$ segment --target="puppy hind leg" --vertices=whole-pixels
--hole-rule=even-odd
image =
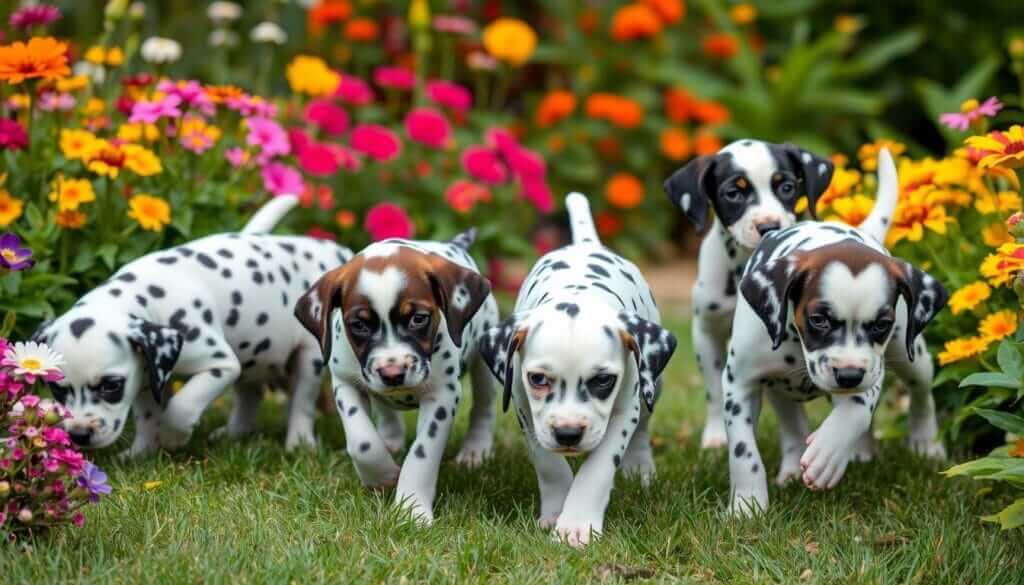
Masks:
[[[241,438],[254,432],[259,409],[263,396],[264,389],[262,383],[241,383],[234,386],[234,400],[227,424],[211,433],[210,437],[215,440],[224,437],[235,439]]]
[[[805,409],[803,404],[792,400],[777,392],[768,389],[767,395],[778,420],[782,458],[779,471],[775,480],[776,485],[782,486],[801,476],[800,458],[803,452],[808,431],[808,422]]]
[[[704,299],[704,295],[695,290],[694,305],[694,318],[692,324],[692,336],[699,366],[703,375],[706,392],[706,418],[701,440],[701,448],[710,449],[725,447],[727,441],[724,419],[721,376],[723,367],[726,361],[726,348],[732,316],[732,305],[725,306],[726,300],[708,301]]]
[[[935,404],[931,389],[934,375],[934,368],[931,356],[922,337],[918,336],[912,347],[916,357],[912,362],[909,358],[905,345],[896,340],[890,342],[886,355],[887,361],[909,390],[910,398],[908,447],[916,454],[930,458],[941,460],[946,460],[946,451],[939,435]]]
[[[296,356],[291,377],[291,395],[289,405],[288,427],[285,446],[288,451],[301,446],[317,448],[317,441],[314,430],[317,400],[321,391],[321,386],[323,363],[320,357],[320,349],[314,346],[308,346],[299,350]]]
[[[494,378],[481,357],[477,354],[473,359],[470,368],[473,398],[468,429],[458,453],[455,458],[455,462],[470,468],[475,468],[492,455],[494,430],[496,421],[495,402],[495,389]]]
[[[626,477],[638,476],[644,489],[649,487],[656,473],[656,468],[653,456],[648,428],[651,413],[643,406],[640,414],[638,424],[630,440],[622,461],[622,472]],[[660,389],[661,380],[657,382]]]

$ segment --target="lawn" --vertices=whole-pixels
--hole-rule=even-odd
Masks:
[[[728,487],[726,455],[698,450],[703,401],[682,309],[675,309],[667,319],[681,341],[654,419],[658,479],[647,492],[635,481],[619,480],[609,508],[604,538],[581,553],[554,542],[534,524],[538,501],[535,479],[513,416],[500,416],[496,456],[479,471],[464,471],[448,459],[442,469],[434,526],[419,529],[395,511],[390,496],[363,491],[346,456],[340,425],[332,412],[318,420],[321,451],[286,454],[283,449],[284,418],[265,405],[265,433],[241,443],[207,442],[206,436],[225,419],[224,404],[208,415],[188,451],[123,465],[104,455],[98,460],[110,473],[115,495],[89,512],[86,526],[37,540],[27,553],[9,545],[0,551],[4,583],[117,582],[179,583],[262,582],[575,582],[591,580],[714,583],[806,582],[825,583],[943,583],[1002,584],[1022,582],[1024,533],[1004,533],[977,518],[1008,503],[1008,493],[987,493],[970,480],[947,480],[938,474],[940,467],[914,458],[893,441],[885,444],[875,464],[852,466],[836,491],[814,494],[799,485],[772,489],[770,513],[756,520],[730,520],[723,513]],[[779,463],[771,414],[762,420],[762,446],[769,469]],[[466,412],[462,412],[456,438],[464,432]],[[825,405],[816,405],[819,420]]]

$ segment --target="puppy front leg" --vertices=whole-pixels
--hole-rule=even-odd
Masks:
[[[346,449],[351,458],[358,476],[365,487],[377,490],[389,489],[394,486],[398,478],[400,470],[373,424],[368,410],[369,402],[359,390],[346,382],[334,378],[332,382],[336,408],[341,418],[346,438]]]
[[[727,441],[724,420],[721,377],[723,365],[725,361],[725,348],[728,335],[728,319],[732,313],[724,314],[721,306],[715,302],[705,303],[703,307],[699,307],[695,298],[694,305],[695,314],[692,324],[693,341],[698,363],[704,378],[706,403],[706,418],[701,440],[701,448],[710,449],[724,447]]]
[[[154,401],[151,393],[142,390],[137,396],[132,407],[136,423],[135,428],[135,433],[132,445],[126,450],[120,453],[120,459],[130,459],[142,457],[151,453],[159,448],[159,440],[158,436],[161,411],[161,406]]]
[[[806,438],[808,434],[808,423],[806,413],[802,403],[791,400],[779,392],[769,389],[767,392],[769,401],[774,409],[779,423],[780,447],[782,451],[782,460],[778,474],[775,481],[776,485],[783,486],[791,480],[799,478],[802,472],[800,465],[800,459],[806,444]]]
[[[302,347],[294,358],[294,370],[291,376],[291,393],[286,441],[286,449],[290,450],[302,446],[316,448],[317,442],[314,430],[317,399],[320,393],[323,364],[318,346],[310,344]]]
[[[396,493],[396,501],[411,512],[416,521],[423,525],[430,525],[433,520],[433,504],[436,494],[437,479],[446,444],[454,419],[459,391],[458,377],[452,376],[420,397],[416,437],[402,466]]]
[[[481,356],[475,355],[472,359],[471,366],[472,402],[469,425],[461,447],[455,458],[456,462],[470,468],[478,467],[492,454],[493,438],[496,420],[494,379]]]
[[[921,335],[915,341],[911,351],[915,351],[915,359],[911,362],[905,345],[897,340],[891,341],[887,349],[886,356],[887,361],[908,388],[910,396],[908,447],[916,454],[931,458],[942,460],[946,459],[946,451],[939,436],[935,405],[932,390],[934,371],[933,362]]]
[[[193,431],[201,416],[213,401],[224,392],[226,388],[238,379],[240,372],[240,365],[233,353],[228,356],[214,361],[192,376],[180,391],[172,397],[160,420],[159,441],[162,447],[172,450],[182,447],[189,441]]]
[[[841,479],[850,460],[856,452],[855,447],[863,434],[869,431],[874,409],[880,397],[882,377],[875,386],[858,394],[848,395],[832,394],[833,409],[821,426],[807,439],[808,446],[800,460],[805,485],[816,490],[833,488]]]
[[[726,366],[722,381],[725,401],[724,405],[730,473],[730,513],[739,516],[750,516],[759,511],[768,510],[768,498],[766,473],[756,440],[756,430],[761,407],[762,391],[756,378],[740,376],[740,372],[734,372],[731,363]]]

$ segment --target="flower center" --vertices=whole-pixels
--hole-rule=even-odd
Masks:
[[[1005,150],[1005,154],[1016,154],[1020,152],[1024,151],[1024,141],[1020,141],[1018,142],[1012,142],[1006,145]]]
[[[961,113],[966,114],[975,111],[979,107],[979,103],[977,99],[968,99],[961,104],[960,109]]]
[[[33,357],[28,357],[21,360],[19,364],[21,368],[28,370],[37,370],[41,368],[42,364],[41,360],[37,358]]]
[[[15,263],[18,259],[18,255],[14,250],[10,249],[3,249],[0,254],[8,263]]]

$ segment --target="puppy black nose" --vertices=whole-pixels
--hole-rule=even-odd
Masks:
[[[862,381],[866,372],[863,368],[854,368],[848,367],[846,368],[835,368],[835,378],[839,386],[843,388],[853,388],[859,385]]]
[[[758,231],[759,235],[763,236],[773,231],[779,230],[781,226],[779,222],[763,222],[765,223],[760,223],[755,226],[756,230]]]
[[[406,375],[406,367],[393,364],[389,364],[377,369],[377,374],[385,385],[395,387],[400,386],[404,383]]]
[[[584,433],[584,427],[580,426],[568,425],[566,426],[556,426],[552,427],[553,432],[556,442],[560,445],[567,447],[572,447],[578,445],[582,438]]]
[[[82,446],[88,446],[94,433],[93,429],[77,429],[68,431],[68,434],[73,442],[77,445]]]

